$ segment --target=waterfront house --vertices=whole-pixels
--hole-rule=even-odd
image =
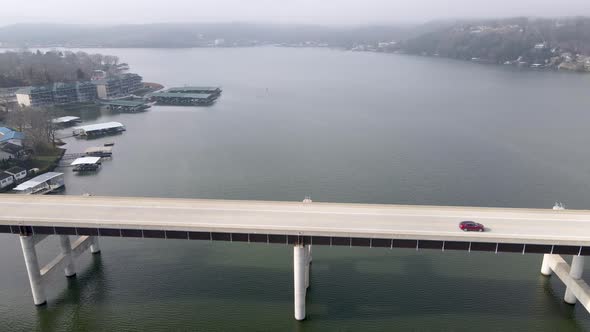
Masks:
[[[22,146],[22,141],[25,137],[23,133],[6,127],[0,127],[0,143],[11,143]]]
[[[13,184],[14,184],[14,178],[12,175],[5,172],[0,172],[0,189],[4,189],[8,187]]]
[[[17,159],[21,159],[26,156],[26,153],[24,149],[21,145],[19,145],[9,142],[3,142],[5,143],[0,143],[0,160]]]
[[[25,179],[27,176],[27,170],[21,167],[15,166],[6,170],[5,173],[12,175],[16,183],[18,183]]]

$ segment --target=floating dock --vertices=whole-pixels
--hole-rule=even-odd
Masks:
[[[57,172],[48,172],[22,183],[13,189],[16,192],[20,194],[47,194],[54,191],[61,189],[65,186],[64,179],[64,174]]]
[[[117,122],[109,122],[105,123],[101,123],[77,127],[74,128],[73,133],[74,136],[91,137],[95,137],[99,136],[117,134],[122,132],[126,130],[125,126],[121,123]]]
[[[111,157],[112,155],[112,146],[99,146],[97,147],[91,147],[86,149],[84,153],[86,156],[95,157]]]

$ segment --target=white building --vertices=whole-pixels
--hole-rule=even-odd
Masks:
[[[14,179],[13,176],[5,172],[0,172],[0,189],[3,189],[13,184],[14,183]]]
[[[27,173],[26,169],[16,166],[15,166],[6,170],[5,173],[12,175],[15,181],[15,182],[19,183],[20,182],[27,177]]]

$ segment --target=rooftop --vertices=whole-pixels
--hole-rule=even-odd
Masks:
[[[1,172],[0,173],[0,180],[3,180],[7,178],[11,178],[12,176],[13,175],[6,173],[8,172],[3,171]]]
[[[82,130],[86,132],[90,131],[103,130],[123,127],[125,126],[121,123],[117,122],[108,122],[106,123],[102,123],[83,126],[75,127],[74,130]]]
[[[21,167],[15,166],[10,168],[5,171],[6,172],[10,174],[16,174],[20,173],[24,171],[26,171],[27,170]]]
[[[50,180],[58,177],[63,176],[63,173],[53,172],[49,172],[40,175],[28,181],[24,182],[16,187],[14,190],[19,191],[25,191],[25,190],[33,188]]]
[[[78,158],[71,163],[71,166],[83,165],[88,164],[98,164],[101,158],[99,157],[81,157],[83,158]]]
[[[24,139],[24,134],[21,132],[16,131],[10,128],[4,127],[0,127],[0,142],[1,142],[13,139]]]
[[[52,120],[52,123],[56,124],[60,124],[75,121],[80,120],[80,117],[70,116],[63,116],[65,117],[60,117]]]

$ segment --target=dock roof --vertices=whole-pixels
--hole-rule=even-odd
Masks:
[[[0,142],[1,142],[13,139],[24,139],[24,134],[21,132],[16,131],[6,127],[0,127]]]
[[[74,166],[88,164],[98,164],[101,158],[99,157],[81,157],[83,158],[78,158],[71,163],[71,166]]]
[[[24,191],[33,188],[50,180],[58,177],[63,176],[63,173],[55,172],[48,172],[43,174],[42,174],[32,179],[22,183],[15,188],[14,189],[14,190],[19,191]]]
[[[101,101],[101,104],[106,105],[117,106],[132,107],[136,107],[143,106],[147,104],[145,101],[129,100],[112,100],[110,101]]]
[[[162,92],[158,92],[160,93],[156,93],[152,94],[153,97],[170,98],[183,98],[202,99],[207,99],[211,98],[214,94],[204,93],[180,93]]]
[[[74,121],[80,120],[80,117],[70,116],[63,116],[65,117],[61,117],[54,119],[52,119],[52,123],[57,124],[61,124],[69,122]]]
[[[219,87],[206,87],[192,86],[188,86],[186,87],[176,87],[170,88],[166,91],[171,92],[191,91],[216,91],[222,89]]]
[[[108,122],[106,123],[102,123],[83,126],[75,127],[74,130],[82,130],[86,132],[93,131],[111,129],[115,128],[124,127],[125,126],[121,123],[117,122]]]

